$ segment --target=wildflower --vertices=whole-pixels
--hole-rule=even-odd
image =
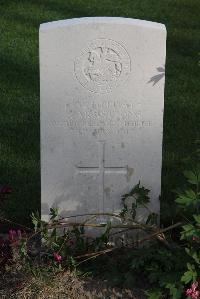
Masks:
[[[61,262],[62,260],[62,256],[57,253],[53,253],[54,259],[56,262]]]
[[[200,292],[196,290],[198,286],[198,283],[196,282],[194,283],[190,286],[192,287],[186,290],[186,295],[192,299],[199,299]]]
[[[186,292],[187,299],[189,296],[189,298],[193,298],[191,297],[192,295],[192,290],[191,289],[187,289]]]
[[[15,243],[16,242],[20,239],[21,239],[22,234],[21,231],[22,230],[16,230],[18,231],[10,229],[8,235],[9,240],[11,243]]]
[[[10,229],[8,235],[10,242],[15,242],[17,237],[17,232],[14,230]]]

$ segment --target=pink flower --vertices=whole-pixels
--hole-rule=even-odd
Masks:
[[[17,235],[16,231],[11,229],[10,228],[8,235],[10,242],[12,242],[16,241]]]
[[[188,289],[187,288],[186,293],[187,296],[191,296],[193,292],[192,289]]]
[[[57,253],[53,253],[54,259],[56,262],[61,262],[62,260],[62,256]]]
[[[193,241],[197,241],[197,239],[194,235],[192,238]]]
[[[16,244],[18,240],[21,239],[22,235],[21,230],[16,230],[18,231],[10,229],[8,235],[9,240],[11,243],[15,243],[16,241]]]
[[[186,295],[191,298],[194,299],[199,299],[200,292],[198,291],[196,291],[197,286],[198,288],[198,283],[196,282],[194,283],[190,286],[192,287],[186,290]]]
[[[193,294],[191,296],[192,299],[198,299],[199,297],[199,293],[200,292],[197,291],[193,292]]]
[[[194,292],[198,286],[198,282],[196,282],[192,284],[191,288]]]

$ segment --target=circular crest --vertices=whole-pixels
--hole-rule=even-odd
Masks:
[[[82,86],[87,89],[93,92],[105,93],[110,92],[116,87],[120,84],[125,81],[129,74],[131,65],[130,58],[127,52],[123,46],[117,42],[109,39],[105,39],[101,38],[92,41],[82,52],[80,56],[76,58],[75,63],[75,74],[77,79]]]

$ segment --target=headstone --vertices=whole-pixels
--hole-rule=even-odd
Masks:
[[[159,198],[161,186],[162,142],[164,97],[164,76],[166,44],[166,32],[164,24],[125,18],[96,17],[92,18],[71,19],[41,24],[40,29],[40,73],[41,95],[41,183],[42,215],[43,219],[47,219],[51,207],[58,207],[61,216],[100,212],[117,212],[121,209],[120,197],[140,181],[142,185],[151,190],[150,194],[151,200],[149,207],[154,213],[159,213]]]

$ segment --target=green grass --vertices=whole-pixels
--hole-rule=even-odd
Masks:
[[[200,138],[200,103],[199,99],[200,89],[200,66],[198,66],[200,41],[199,18],[200,0],[83,0],[0,0],[0,7],[0,112],[0,184],[8,184],[12,187],[13,192],[4,210],[7,216],[21,223],[27,223],[31,212],[40,208],[40,189],[39,114],[39,76],[38,53],[38,31],[40,23],[69,18],[88,16],[117,16],[144,19],[164,23],[168,30],[166,75],[163,153],[162,193],[162,203],[163,219],[170,213],[166,206],[171,204],[173,200],[172,189],[183,184],[181,172],[185,167],[182,160],[193,152],[197,146],[194,142]]]

